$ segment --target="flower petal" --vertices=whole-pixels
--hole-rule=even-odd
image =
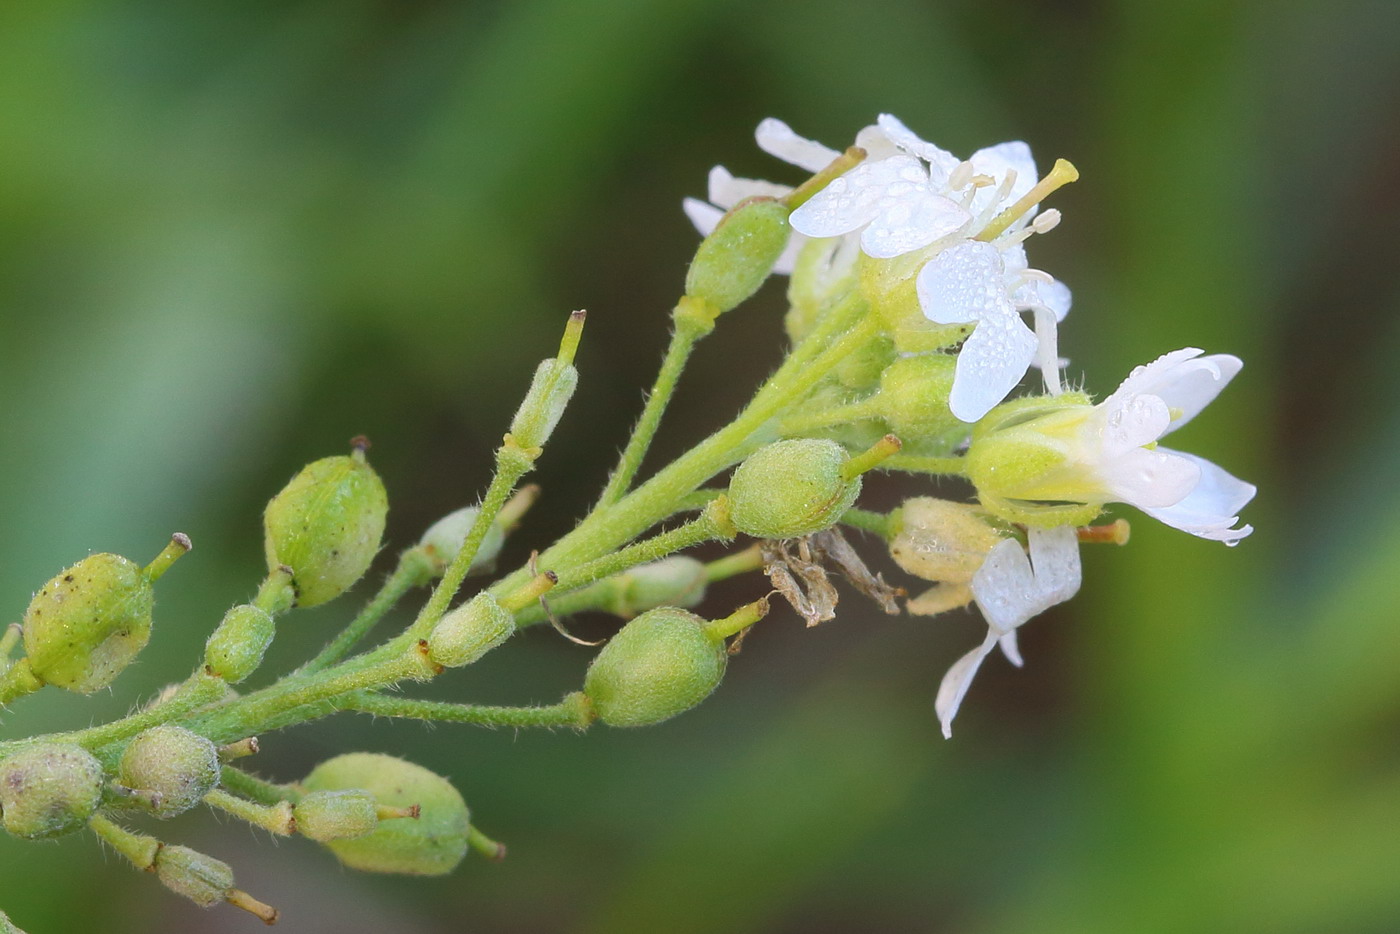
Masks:
[[[1187,498],[1201,481],[1201,470],[1189,457],[1159,448],[1155,450],[1138,448],[1127,451],[1100,466],[1100,479],[1110,501],[1127,503],[1145,511],[1173,506]]]
[[[916,284],[921,310],[930,321],[943,324],[959,324],[977,322],[987,315],[1014,313],[1005,294],[1003,263],[1000,252],[989,244],[966,240],[940,252],[920,270]]]
[[[1049,529],[1031,529],[1028,534],[1029,556],[1017,541],[1008,539],[996,545],[973,577],[972,586],[975,599],[990,627],[998,636],[1011,632],[1038,614],[1073,597],[1081,586],[1082,570],[1076,531],[1070,525]]]
[[[1011,141],[978,150],[969,159],[976,173],[992,177],[996,183],[979,189],[973,199],[971,209],[975,215],[995,206],[998,210],[1008,206],[1030,191],[1038,181],[1037,169],[1029,145],[1020,141]],[[1016,171],[1016,177],[1007,196],[1000,203],[996,203],[996,194],[1009,169]],[[1014,227],[1024,226],[1035,213],[1034,208],[1018,219]]]
[[[1171,411],[1162,399],[1154,395],[1132,395],[1121,397],[1116,393],[1103,402],[1093,416],[1093,422],[1097,429],[1102,447],[1102,457],[1110,460],[1158,440],[1170,428]]]
[[[782,198],[792,191],[790,187],[762,180],[735,177],[722,166],[717,165],[711,169],[708,179],[708,200],[713,204],[726,210],[730,209],[746,198],[757,196]]]
[[[1029,553],[1038,590],[1044,603],[1042,610],[1071,599],[1078,591],[1082,582],[1082,569],[1077,531],[1072,526],[1059,526],[1049,529],[1030,528],[1028,532]]]
[[[1022,321],[1008,303],[1004,313],[991,313],[981,318],[976,328],[963,345],[958,355],[949,402],[950,412],[964,422],[976,422],[1004,399],[1024,376],[1037,352],[1038,342],[1035,335]]]
[[[935,711],[940,721],[944,737],[951,739],[951,724],[982,662],[997,643],[997,633],[990,631],[980,646],[965,655],[952,665],[941,682],[935,701]]]
[[[879,212],[861,235],[862,248],[870,257],[888,259],[922,248],[957,231],[972,218],[968,212],[951,200],[922,187],[906,191],[895,191],[893,185],[891,192],[881,199]]]
[[[1013,630],[1001,635],[998,640],[998,644],[1004,656],[1016,667],[1024,667],[1024,661],[1020,653],[1018,644],[1017,631]]]
[[[859,229],[874,219],[881,209],[880,200],[885,197],[890,186],[899,184],[907,188],[926,184],[927,176],[917,159],[907,156],[898,156],[875,162],[867,161],[834,180],[791,214],[790,221],[794,230],[811,237],[826,237],[839,236]]]
[[[799,136],[783,121],[770,117],[761,121],[755,132],[755,139],[760,149],[784,161],[813,173],[818,172],[839,156],[838,152],[818,142]]]
[[[912,132],[902,121],[890,114],[880,114],[877,119],[877,126],[887,139],[900,149],[925,160],[930,165],[930,182],[936,188],[941,188],[947,183],[948,177],[960,161],[951,153],[932,143],[925,141]]]
[[[717,208],[710,204],[694,198],[685,198],[682,205],[684,212],[702,236],[708,236],[718,225],[725,213],[722,209]]]
[[[1144,512],[1170,526],[1203,538],[1222,541],[1232,546],[1253,532],[1252,526],[1247,525],[1237,529],[1233,527],[1239,520],[1238,512],[1252,500],[1257,491],[1255,486],[1233,476],[1209,460],[1191,454],[1159,448],[1159,451],[1194,463],[1200,471],[1200,479],[1186,497],[1172,505],[1160,508],[1143,508]]]

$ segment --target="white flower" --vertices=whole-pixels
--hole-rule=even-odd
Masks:
[[[1018,384],[1037,355],[1048,373],[1058,374],[1058,357],[1054,344],[1054,325],[1068,313],[1071,302],[1069,289],[1046,274],[1028,269],[1024,251],[1018,242],[1003,250],[991,244],[967,239],[942,250],[920,270],[916,284],[921,309],[927,318],[939,324],[976,324],[959,353],[949,403],[952,413],[963,422],[977,422]],[[1019,312],[1027,310],[1037,311],[1037,334],[1024,324]]]
[[[1016,629],[1045,610],[1074,596],[1081,584],[1082,573],[1076,529],[1068,525],[1051,529],[1030,529],[1028,533],[1029,557],[1017,541],[1008,539],[996,544],[972,579],[973,595],[988,624],[988,634],[981,645],[958,660],[945,675],[936,697],[935,708],[945,737],[951,738],[951,724],[983,660],[998,644],[1009,660],[1019,667],[1022,663],[1016,639]]]

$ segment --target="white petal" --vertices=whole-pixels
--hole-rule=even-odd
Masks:
[[[1057,279],[1050,283],[1037,283],[1037,290],[1042,304],[1051,309],[1057,321],[1062,322],[1070,311],[1072,304],[1072,295],[1070,289],[1061,281]]]
[[[997,633],[991,631],[980,646],[962,657],[951,666],[941,682],[935,701],[935,711],[940,721],[944,738],[951,738],[951,724],[963,700],[978,669],[997,642]]]
[[[712,205],[694,198],[684,198],[683,203],[683,210],[697,230],[703,236],[708,236],[715,229],[726,212]]]
[[[995,634],[1010,632],[1030,619],[1038,612],[1037,586],[1030,561],[1020,543],[1010,538],[995,545],[973,577],[972,586],[974,597],[986,620]]]
[[[932,143],[925,141],[912,132],[901,120],[891,114],[880,114],[877,119],[877,126],[894,145],[908,153],[920,157],[929,163],[931,184],[936,188],[942,188],[947,182],[949,175],[959,163],[958,159],[951,153]]]
[[[772,274],[791,275],[796,265],[797,257],[809,239],[797,233],[791,233],[787,245],[774,264],[772,270]]]
[[[1173,411],[1174,416],[1167,433],[1175,430],[1188,422],[1209,404],[1242,369],[1243,362],[1233,355],[1218,354],[1190,359],[1183,359],[1168,368],[1163,368],[1147,374],[1138,380],[1138,391],[1160,396]]]
[[[758,126],[755,132],[755,139],[760,149],[776,157],[813,173],[818,172],[839,156],[838,152],[818,142],[799,136],[784,122],[775,118],[765,118]]]
[[[1014,313],[1005,293],[1003,259],[998,250],[989,244],[966,240],[940,252],[919,271],[916,286],[921,308],[925,317],[936,323],[949,324],[973,323],[987,315]]]
[[[1174,381],[1173,371],[1185,362],[1200,356],[1204,352],[1198,348],[1185,348],[1162,355],[1150,363],[1135,367],[1108,399],[1121,399],[1144,393],[1161,396],[1164,389]]]
[[[1007,197],[996,207],[1002,210],[1030,191],[1038,180],[1037,169],[1029,146],[1025,142],[1013,141],[978,150],[969,159],[977,174],[988,175],[995,179],[995,184],[979,189],[973,200],[971,209],[975,213],[980,213],[992,206],[1001,183],[1010,169],[1016,171],[1016,178]],[[1019,219],[1016,226],[1022,226],[1035,214],[1033,209]]]
[[[822,190],[792,213],[790,221],[794,230],[811,237],[832,237],[855,231],[872,221],[882,208],[882,200],[927,184],[927,175],[917,159],[907,156],[898,156],[877,162],[866,161],[847,173],[835,179]]]
[[[861,235],[862,248],[871,257],[888,259],[922,248],[959,230],[971,219],[970,214],[954,202],[921,186],[910,190],[896,190],[880,200],[880,210]]]
[[[1156,441],[1168,430],[1171,420],[1171,411],[1162,399],[1154,395],[1132,395],[1121,397],[1116,393],[1098,406],[1090,423],[1097,429],[1101,444],[1103,459],[1113,459],[1125,453]]]
[[[880,127],[872,125],[862,129],[856,134],[855,145],[867,152],[866,161],[879,161],[898,155],[902,152]]]
[[[998,644],[1004,656],[1016,667],[1024,667],[1024,661],[1019,650],[1017,634],[1016,629],[1001,635],[998,639]]]
[[[1082,582],[1082,570],[1077,532],[1072,526],[1059,526],[1051,529],[1030,528],[1028,532],[1029,553],[1039,594],[1044,605],[1042,610],[1071,599],[1078,591]]]
[[[1037,352],[1038,342],[1035,335],[1007,303],[1005,312],[988,314],[982,318],[959,352],[948,404],[953,415],[964,422],[976,422],[1004,399],[1024,376]]]
[[[1232,527],[1239,521],[1238,513],[1255,495],[1256,487],[1233,476],[1209,460],[1185,452],[1158,450],[1192,462],[1200,471],[1200,480],[1186,497],[1174,504],[1163,508],[1144,508],[1143,511],[1166,524],[1202,538],[1224,541],[1233,545],[1254,531],[1248,524],[1238,529]]]
[[[1161,448],[1150,450],[1139,448],[1128,451],[1100,466],[1100,479],[1111,500],[1129,504],[1145,510],[1169,507],[1180,503],[1197,487],[1201,479],[1201,469],[1191,458]]]
[[[792,191],[790,187],[766,181],[735,177],[722,166],[715,166],[710,171],[708,181],[708,200],[713,204],[727,210],[749,197],[762,196],[782,198]]]

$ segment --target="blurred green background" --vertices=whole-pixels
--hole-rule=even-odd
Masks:
[[[1400,215],[1400,6],[1390,0],[1325,3],[1117,0],[1046,3],[633,0],[214,2],[5,0],[0,22],[0,520],[7,530],[0,593],[14,618],[42,580],[92,550],[149,558],[177,528],[198,546],[161,584],[156,641],[110,694],[21,701],[0,734],[72,727],[118,714],[186,670],[222,609],[251,595],[261,572],[259,508],[298,466],[365,432],[390,490],[392,549],[484,487],[490,450],[569,309],[590,308],[579,397],[537,475],[546,496],[506,554],[511,563],[570,527],[605,477],[665,342],[666,318],[696,239],[678,207],[715,161],[759,177],[796,178],[752,147],[751,128],[767,114],[837,146],[885,109],[957,153],[1011,137],[1076,162],[1084,180],[1054,198],[1067,220],[1032,256],[1076,290],[1061,346],[1092,392],[1108,393],[1131,366],[1183,345],[1241,354],[1248,366],[1229,392],[1179,440],[1261,486],[1246,515],[1259,532],[1233,551],[1135,516],[1131,548],[1089,550],[1082,595],[1024,630],[1025,671],[989,662],[946,743],[930,710],[938,678],[981,634],[973,613],[932,620],[881,617],[850,595],[840,620],[809,632],[788,612],[756,631],[713,701],[658,730],[519,735],[344,718],[267,739],[259,768],[287,780],[346,747],[402,753],[456,780],[482,827],[512,847],[504,865],[471,859],[452,877],[429,880],[350,875],[309,842],[272,843],[239,826],[194,814],[159,830],[234,863],[242,886],[280,907],[291,931],[726,932],[1387,932],[1400,930],[1400,417],[1395,388]],[[31,932],[248,931],[256,922],[226,907],[203,914],[79,836],[40,846],[0,838],[0,904]],[[724,421],[781,353],[781,289],[773,285],[701,348],[657,450],[672,455]],[[485,703],[549,702],[578,685],[589,652],[538,630],[432,693]],[[289,619],[272,661],[286,668],[322,642],[347,607]],[[752,579],[716,589],[717,612],[759,591]],[[885,481],[870,499],[885,506],[928,487]]]

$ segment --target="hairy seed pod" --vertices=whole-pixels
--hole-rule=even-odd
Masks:
[[[505,641],[514,633],[516,626],[513,614],[506,610],[488,592],[481,592],[469,601],[445,615],[429,636],[429,658],[434,662],[448,668],[463,666],[474,662]]]
[[[129,799],[131,807],[145,810],[162,819],[173,817],[197,805],[220,780],[221,768],[216,747],[210,740],[182,727],[171,725],[160,725],[142,732],[129,743],[118,764],[117,779],[125,788],[142,793]]]
[[[153,588],[149,576],[136,564],[115,554],[96,554],[84,559],[47,582],[33,598],[24,616],[24,640],[29,668],[40,681],[86,695],[108,686],[148,642],[152,626]]]
[[[205,662],[209,671],[232,685],[243,681],[258,668],[275,635],[275,622],[269,614],[257,606],[246,604],[230,608],[206,644]]]
[[[965,431],[966,426],[953,416],[948,406],[957,358],[948,354],[931,353],[901,357],[892,362],[880,375],[880,388],[873,408],[884,420],[892,431],[905,441],[912,441],[945,434],[951,431]]]
[[[724,674],[728,657],[722,639],[715,638],[707,631],[708,621],[678,608],[664,607],[648,611],[627,623],[596,656],[586,675],[584,689],[600,720],[614,727],[635,727],[659,723],[698,705],[716,689]]]
[[[457,510],[440,519],[425,532],[419,543],[426,550],[436,573],[440,576],[461,550],[480,510],[474,505]],[[469,574],[483,573],[491,569],[505,542],[505,533],[495,522],[488,527],[469,569]]]
[[[159,881],[171,890],[189,899],[200,907],[208,908],[223,902],[234,889],[234,873],[226,863],[184,846],[166,845],[158,851],[154,867]]]
[[[266,559],[271,573],[283,565],[292,569],[298,606],[309,607],[324,603],[340,595],[360,579],[368,568],[380,546],[387,516],[387,496],[381,480],[358,449],[354,454],[323,458],[306,466],[269,503],[264,514]]]
[[[83,828],[100,803],[104,778],[101,764],[83,748],[73,744],[47,743],[23,749],[0,762],[0,819],[8,832],[18,837],[33,839],[58,836]]]
[[[630,618],[642,612],[661,606],[692,608],[703,600],[708,580],[706,566],[696,559],[683,555],[676,555],[636,567],[619,576],[616,597],[606,609],[619,616]]]
[[[737,468],[730,482],[731,519],[741,532],[764,539],[787,539],[811,534],[830,527],[853,504],[861,489],[860,477],[848,479],[842,474],[847,458],[840,444],[826,439],[794,439],[773,443],[754,453]]]
[[[790,234],[789,209],[777,200],[759,197],[743,202],[727,214],[701,244],[688,271],[685,286],[686,295],[706,302],[718,314],[732,309],[755,293],[770,274],[774,264],[785,250]]]
[[[330,841],[326,845],[345,866],[363,871],[423,875],[445,875],[462,861],[468,847],[469,811],[461,795],[447,780],[418,765],[391,756],[369,753],[354,753],[338,756],[319,765],[302,783],[307,792],[358,790],[370,793],[379,805],[404,808],[420,806],[419,819],[381,821],[377,829],[363,837]]]
[[[359,790],[308,792],[296,804],[293,811],[298,834],[319,842],[360,838],[377,830],[379,822],[377,801],[370,792]]]

